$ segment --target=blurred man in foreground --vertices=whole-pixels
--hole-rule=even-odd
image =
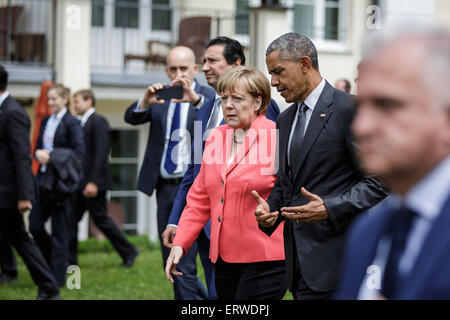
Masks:
[[[339,299],[450,299],[450,177],[450,67],[450,32],[435,29],[431,30],[405,33],[378,44],[365,59],[358,78],[358,106],[352,129],[359,146],[359,154],[362,166],[367,172],[377,175],[387,182],[395,194],[381,207],[372,214],[362,216],[353,227],[348,240]]]

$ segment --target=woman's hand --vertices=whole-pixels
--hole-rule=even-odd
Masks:
[[[174,281],[172,275],[181,276],[182,276],[182,273],[176,270],[176,266],[179,262],[181,258],[183,255],[183,248],[179,246],[173,246],[170,252],[170,254],[167,260],[166,265],[165,271],[167,279],[172,283],[174,283]]]
[[[50,155],[50,151],[48,150],[39,149],[37,150],[36,150],[35,154],[38,161],[40,163],[43,165],[45,165],[49,163]]]

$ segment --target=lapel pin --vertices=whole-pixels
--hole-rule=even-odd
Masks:
[[[322,118],[326,117],[326,114],[325,113],[321,113],[320,116]]]

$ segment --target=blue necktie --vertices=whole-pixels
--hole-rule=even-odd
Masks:
[[[180,127],[180,107],[181,109],[180,103],[176,103],[175,110],[172,119],[170,134],[170,138],[167,149],[164,167],[169,174],[172,174],[175,170],[177,166],[177,164],[172,160],[177,160],[177,156],[175,153],[174,158],[175,159],[172,159],[172,151],[177,144],[179,143],[179,139],[175,140],[172,139],[172,135],[174,131],[179,129]]]
[[[382,294],[389,299],[395,299],[399,289],[402,287],[405,277],[398,272],[400,259],[405,250],[407,237],[412,225],[412,221],[416,213],[408,208],[402,207],[393,213],[392,221],[388,230],[388,233],[392,240],[391,248],[384,274],[382,288]]]

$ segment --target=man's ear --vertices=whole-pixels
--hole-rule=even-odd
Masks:
[[[241,59],[238,58],[232,65],[235,66],[241,66],[242,62],[241,63]]]
[[[298,62],[302,64],[302,72],[306,74],[312,67],[312,63],[311,59],[307,56],[302,56]]]

